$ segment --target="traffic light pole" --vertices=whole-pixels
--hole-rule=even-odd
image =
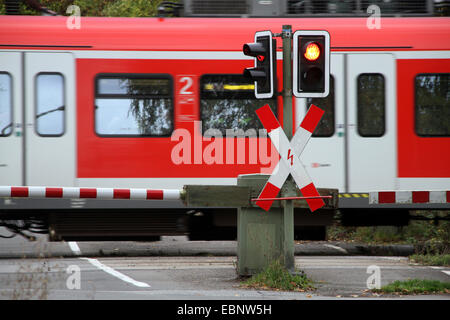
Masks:
[[[324,202],[320,199],[320,204],[308,198],[308,194],[314,197],[322,198],[310,180],[304,187],[300,181],[305,179],[299,177],[300,171],[307,177],[305,170],[298,166],[294,167],[291,152],[292,147],[289,142],[282,143],[285,148],[281,153],[282,161],[289,167],[290,173],[282,172],[284,182],[278,181],[276,186],[267,180],[267,176],[259,175],[238,175],[238,186],[247,186],[259,191],[260,195],[254,205],[238,208],[238,266],[240,275],[251,274],[256,271],[260,272],[268,260],[282,258],[284,265],[291,273],[295,273],[294,245],[294,205],[293,198],[297,198],[297,185],[300,189],[310,209],[314,211],[324,206]],[[300,98],[311,97],[324,97],[328,95],[329,79],[329,58],[330,38],[327,31],[298,31],[292,33],[292,25],[282,25],[282,32],[274,34],[270,31],[259,31],[255,33],[255,42],[243,45],[243,53],[247,56],[254,57],[254,67],[244,69],[243,76],[255,82],[255,98],[272,98],[276,89],[276,66],[277,62],[274,37],[282,38],[283,62],[283,89],[281,93],[283,100],[283,126],[284,132],[280,136],[285,140],[292,140],[294,124],[293,113],[293,95]],[[262,122],[270,118],[277,124],[277,130],[279,125],[275,117],[271,111],[267,111],[267,105],[256,111]],[[270,209],[275,198],[280,193],[279,201]],[[324,111],[320,109],[320,118],[315,117],[311,124],[322,117]],[[314,123],[313,128],[306,129],[310,134],[318,124]],[[275,176],[272,182],[279,178],[274,172],[269,179]],[[304,70],[300,68],[305,63],[304,58],[308,67]],[[260,204],[262,201],[272,201],[267,205]],[[293,179],[291,175],[295,175],[297,183]],[[295,206],[302,207],[297,201]],[[269,215],[260,214],[269,211]]]
[[[289,140],[293,139],[292,138],[293,119],[292,116],[292,59],[291,55],[292,49],[292,29],[291,25],[283,25],[281,34],[283,47],[283,89],[282,93],[283,99],[283,126],[285,133]]]
[[[290,141],[292,139],[293,125],[294,122],[292,110],[292,59],[291,55],[292,49],[292,25],[283,25],[281,34],[283,47],[283,89],[282,93],[283,99],[283,130]],[[295,270],[294,245],[294,209],[293,200],[283,200],[284,204],[284,213],[283,217],[284,229],[284,260],[285,266],[289,271],[294,272]],[[289,187],[296,184],[292,182],[292,177],[290,177],[286,184],[282,196],[285,197],[289,197],[296,196],[295,189]]]

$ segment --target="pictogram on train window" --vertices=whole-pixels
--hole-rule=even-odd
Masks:
[[[270,99],[256,99],[254,92],[254,83],[249,81],[240,74],[207,74],[200,77],[200,112],[203,134],[208,136],[208,132],[219,131],[222,136],[226,136],[228,131],[228,135],[239,132],[244,132],[246,136],[257,136],[260,130],[264,129],[254,111],[267,103],[277,115],[277,107],[276,98]]]
[[[59,73],[40,73],[35,77],[36,95],[36,104],[35,113],[36,125],[35,129],[38,135],[50,137],[61,136],[65,133],[65,88],[63,75]]]
[[[360,74],[357,79],[357,126],[359,135],[363,137],[380,137],[384,135],[385,131],[385,80],[383,74],[373,73],[368,73],[364,74]]]
[[[317,127],[311,137],[330,137],[334,135],[335,131],[335,106],[334,83],[334,77],[330,75],[330,88],[329,95],[324,98],[307,98],[306,111],[312,103],[325,111],[323,116]]]
[[[169,75],[159,74],[100,74],[96,78],[95,119],[95,130],[98,135],[103,136],[131,136],[154,137],[166,137],[171,135],[174,127],[173,86],[173,80]]]
[[[415,77],[415,130],[417,135],[425,137],[429,137],[450,136],[450,73],[443,73],[441,74],[420,74]]]
[[[8,73],[0,72],[0,137],[4,137],[9,136],[12,132],[13,123],[12,108],[12,92],[11,77]]]

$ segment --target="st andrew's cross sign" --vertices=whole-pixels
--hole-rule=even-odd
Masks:
[[[268,132],[269,137],[280,155],[281,159],[278,163],[255,203],[264,210],[268,211],[283,185],[289,174],[291,174],[312,212],[324,206],[325,204],[299,158],[317,125],[324,114],[323,110],[312,104],[303,120],[290,143],[280,124],[268,104],[256,110],[258,116],[264,127]]]

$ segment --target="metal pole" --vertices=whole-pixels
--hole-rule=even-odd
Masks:
[[[292,98],[292,57],[291,59],[292,45],[291,41],[292,35],[292,29],[291,25],[283,25],[282,30],[283,52],[283,89],[282,93],[283,97],[283,126],[285,133],[290,141],[292,137]]]
[[[285,133],[290,141],[292,138],[293,119],[292,110],[292,60],[291,56],[292,48],[292,25],[283,25],[282,28],[283,54],[283,89],[282,93],[283,97],[283,126]],[[289,271],[294,272],[295,270],[294,247],[294,211],[293,200],[284,200],[284,215],[283,219],[284,223],[284,260],[285,266]],[[296,185],[289,179],[286,184],[287,188],[283,194],[284,197],[289,197],[297,195],[292,187]]]

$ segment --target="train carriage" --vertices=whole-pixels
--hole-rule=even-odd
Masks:
[[[450,185],[450,18],[383,18],[380,29],[370,29],[365,18],[81,18],[80,29],[69,28],[66,17],[2,16],[0,22],[0,185],[111,187],[181,188],[188,184],[235,184],[237,175],[249,173],[270,173],[278,159],[253,110],[268,102],[282,123],[283,108],[281,96],[260,100],[255,99],[252,85],[242,77],[242,70],[254,63],[242,53],[242,44],[253,40],[255,31],[268,30],[280,33],[282,25],[291,24],[293,30],[328,30],[331,40],[331,68],[330,93],[327,98],[293,99],[294,127],[298,126],[311,102],[326,110],[325,115],[302,155],[302,160],[317,187],[336,188],[345,196],[341,200],[341,211],[368,208],[362,201],[370,190],[448,190]],[[121,235],[160,235],[192,232],[193,222],[183,223],[186,212],[201,213],[201,228],[230,231],[235,225],[235,212],[230,209],[204,210],[184,207],[179,201],[162,204],[133,202],[119,206],[118,213],[131,210],[138,216],[132,226],[137,228],[148,212],[153,212],[152,231],[135,233],[133,227]],[[89,216],[101,222],[112,205],[108,202],[36,200],[15,200],[0,201],[0,209],[5,214],[26,214],[40,207],[39,215],[50,221],[71,227],[57,213],[65,210],[79,221],[86,221],[82,208],[96,211]],[[324,226],[324,219],[305,214],[296,219],[296,226]],[[282,88],[282,59],[281,42],[277,39],[278,91]],[[125,219],[121,216],[117,223],[118,230]],[[80,224],[79,229],[86,228],[87,222]],[[95,238],[95,230],[89,235]]]

